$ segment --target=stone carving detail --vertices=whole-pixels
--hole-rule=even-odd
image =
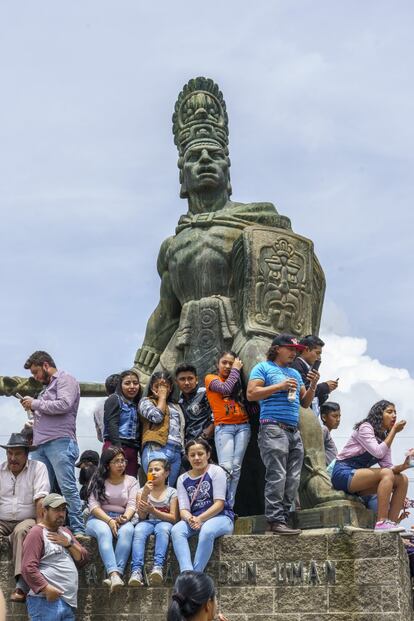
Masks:
[[[303,334],[304,312],[306,305],[306,297],[310,292],[310,284],[307,280],[305,257],[300,255],[286,238],[280,238],[271,246],[262,247],[259,260],[259,270],[258,281],[256,285],[256,321],[266,326],[276,327],[279,332],[283,330],[299,335]]]
[[[311,333],[315,333],[319,327],[321,303],[320,298],[324,293],[324,277],[313,251],[313,245],[311,241],[290,232],[271,227],[253,226],[246,228],[234,248],[234,266],[236,277],[244,282],[244,291],[238,292],[238,305],[241,310],[248,335],[262,334],[272,338],[275,333],[289,332],[299,337]],[[318,289],[313,289],[314,272],[320,280]]]

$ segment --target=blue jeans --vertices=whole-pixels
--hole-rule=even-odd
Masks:
[[[135,527],[132,550],[132,554],[131,571],[142,570],[144,564],[146,540],[152,534],[156,535],[155,536],[154,565],[163,567],[168,548],[170,534],[173,524],[168,522],[152,520],[146,520],[138,523]]]
[[[75,613],[76,609],[72,607],[60,598],[52,602],[48,602],[45,597],[29,595],[26,600],[28,613],[30,621],[75,621]]]
[[[164,446],[159,445],[158,443],[149,442],[145,444],[141,457],[141,464],[146,474],[147,472],[150,461],[157,458],[160,459],[167,459],[170,465],[170,473],[168,479],[168,486],[175,487],[181,468],[182,452],[182,448],[179,444],[169,442]]]
[[[84,523],[82,517],[82,507],[76,482],[75,473],[75,464],[79,456],[79,449],[76,441],[70,438],[61,438],[49,441],[39,445],[36,450],[30,453],[31,459],[37,460],[42,462],[47,466],[51,488],[52,490],[55,482],[58,484],[61,493],[67,501],[68,517],[70,528],[74,534],[80,533],[84,533],[85,529]]]
[[[230,476],[230,480],[228,486],[228,502],[233,509],[238,484],[240,478],[242,462],[250,439],[251,433],[250,426],[247,422],[243,424],[224,424],[215,426],[215,442],[219,465],[229,472]]]
[[[220,536],[232,534],[234,526],[233,522],[227,515],[220,515],[211,518],[202,524],[200,530],[194,530],[185,521],[181,521],[174,525],[171,532],[171,536],[174,550],[181,572],[189,570],[204,571],[212,553],[215,539]],[[188,539],[198,534],[199,535],[194,560],[192,563]]]
[[[117,572],[122,575],[128,560],[131,550],[134,531],[134,527],[131,522],[127,522],[119,527],[114,551],[113,542],[114,537],[108,524],[102,520],[92,516],[87,520],[86,530],[86,534],[91,536],[97,539],[100,555],[108,575],[113,572]],[[108,512],[109,517],[117,517],[121,514]]]

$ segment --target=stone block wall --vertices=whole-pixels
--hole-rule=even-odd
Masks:
[[[217,543],[207,570],[216,581],[221,611],[232,621],[412,621],[411,587],[406,554],[399,534],[376,534],[371,531],[336,532],[331,528],[303,532],[299,537],[284,537],[276,535],[235,535],[223,538]],[[91,546],[92,558],[90,564],[80,571],[78,621],[164,621],[173,582],[178,572],[176,562],[171,552],[167,561],[165,586],[156,588],[125,588],[111,596],[107,588],[102,586],[103,568],[94,542]],[[14,585],[7,541],[3,539],[0,543],[0,582],[7,598]],[[24,606],[20,604],[9,605],[8,619],[22,621],[27,619]],[[151,567],[151,547],[150,543],[147,567]]]

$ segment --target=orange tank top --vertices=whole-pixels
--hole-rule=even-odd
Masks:
[[[248,416],[243,406],[230,397],[226,397],[217,392],[210,390],[210,385],[213,380],[218,380],[224,383],[224,380],[219,375],[213,374],[208,374],[205,378],[205,384],[207,397],[214,417],[214,425],[225,424],[240,424],[248,422]]]

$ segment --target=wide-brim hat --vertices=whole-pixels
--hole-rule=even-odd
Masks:
[[[30,451],[34,451],[37,447],[30,444],[27,438],[23,434],[19,433],[12,433],[8,442],[6,445],[0,445],[0,447],[5,449],[12,448],[26,448]]]

